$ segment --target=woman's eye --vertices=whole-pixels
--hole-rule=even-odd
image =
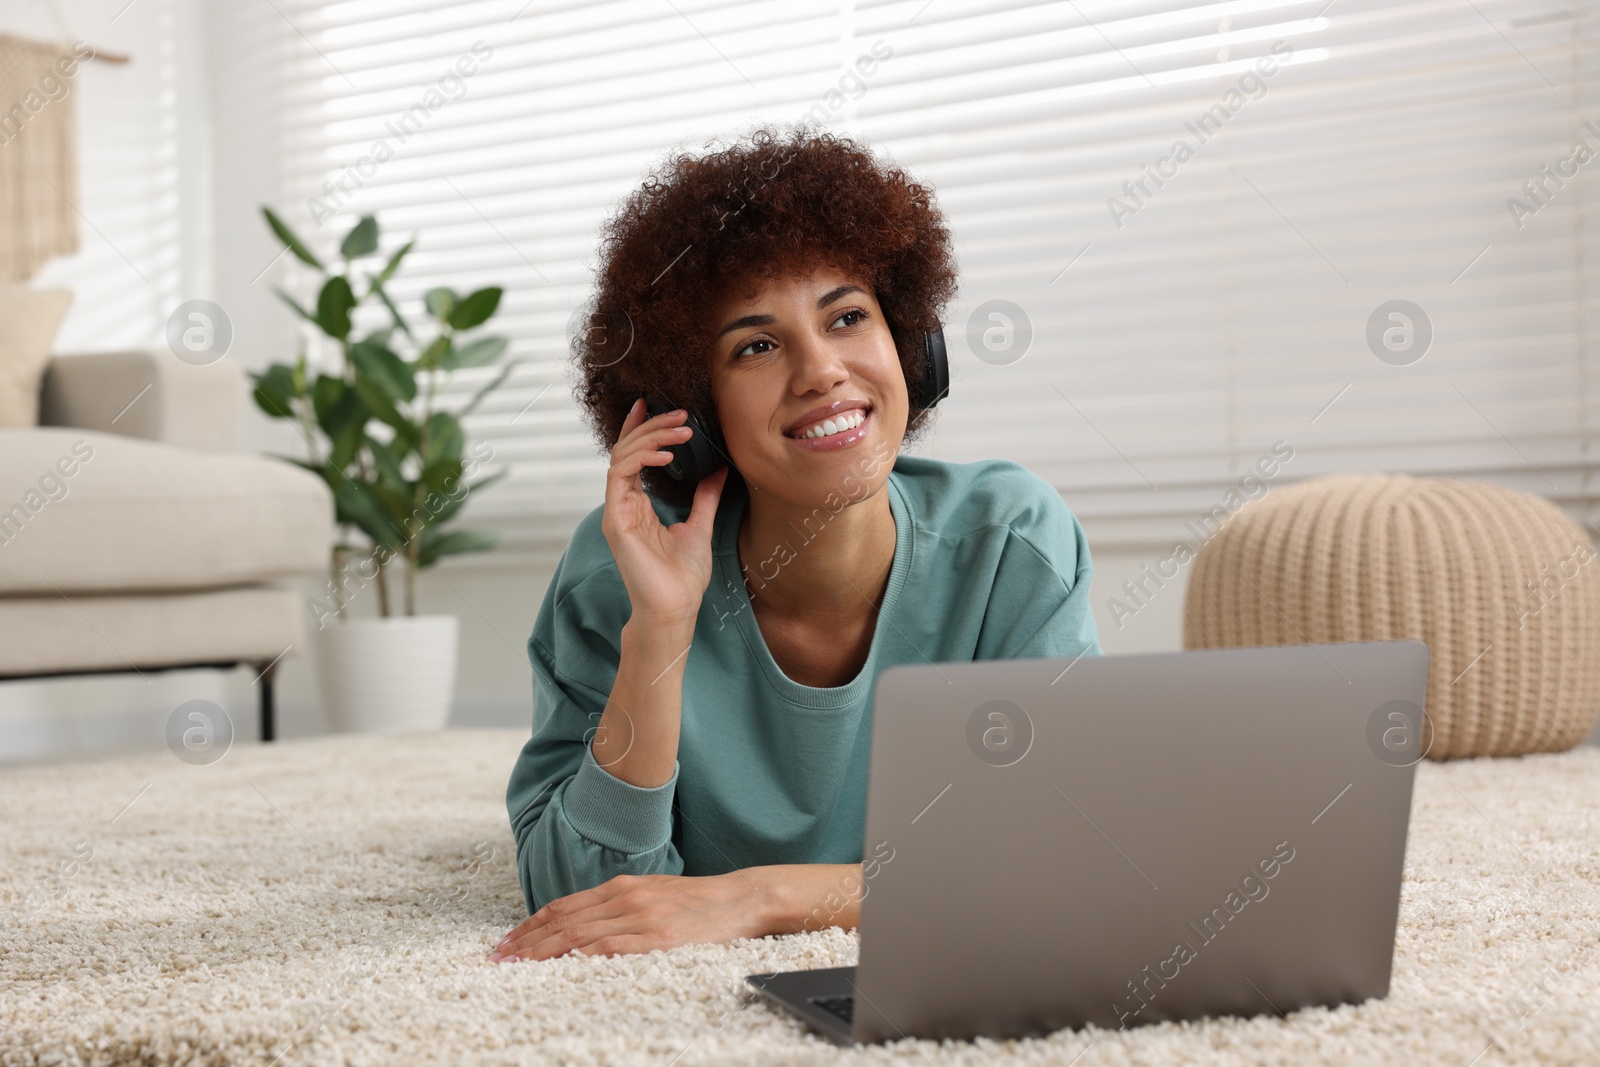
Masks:
[[[832,325],[837,328],[841,323],[846,327],[855,325],[865,317],[865,313],[859,309],[852,309],[843,313],[835,319]]]
[[[735,359],[741,358],[747,354],[757,354],[751,351],[758,346],[766,346],[759,351],[763,352],[770,351],[772,344],[771,340],[763,339],[756,339],[736,350],[733,354]]]

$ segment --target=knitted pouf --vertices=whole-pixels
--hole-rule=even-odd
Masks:
[[[1567,750],[1584,739],[1600,714],[1600,563],[1582,528],[1548,500],[1481,482],[1376,474],[1318,477],[1272,491],[1228,520],[1196,553],[1185,602],[1184,645],[1191,649],[1399,639],[1421,639],[1432,652],[1425,711],[1432,723],[1430,759]]]

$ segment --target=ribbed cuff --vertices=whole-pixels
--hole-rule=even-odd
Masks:
[[[671,811],[680,767],[675,759],[673,777],[658,787],[650,788],[639,787],[615,777],[596,762],[590,749],[586,746],[583,762],[566,789],[563,807],[568,822],[583,837],[604,847],[631,854],[647,853],[664,845],[672,837]]]

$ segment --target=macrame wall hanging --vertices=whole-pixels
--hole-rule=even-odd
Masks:
[[[70,43],[32,40],[0,32],[0,285],[27,282],[51,257],[76,252],[79,246],[77,129],[75,100],[80,66],[89,59],[124,64],[129,57],[100,52],[74,37],[58,5],[51,6]]]

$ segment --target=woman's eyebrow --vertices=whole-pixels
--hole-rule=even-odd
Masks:
[[[740,329],[771,325],[776,321],[775,315],[767,314],[757,314],[742,317],[729,322],[719,332],[718,336]],[[849,293],[855,292],[864,293],[865,291],[862,287],[852,284],[844,284],[830,291],[819,298],[816,306],[820,310]]]
[[[857,285],[851,284],[844,284],[830,291],[818,299],[817,307],[820,311],[843,296],[853,292],[864,293],[864,289]]]
[[[775,316],[768,314],[759,314],[741,317],[726,324],[719,332],[719,337],[729,332],[744,328],[771,325],[776,321]]]

